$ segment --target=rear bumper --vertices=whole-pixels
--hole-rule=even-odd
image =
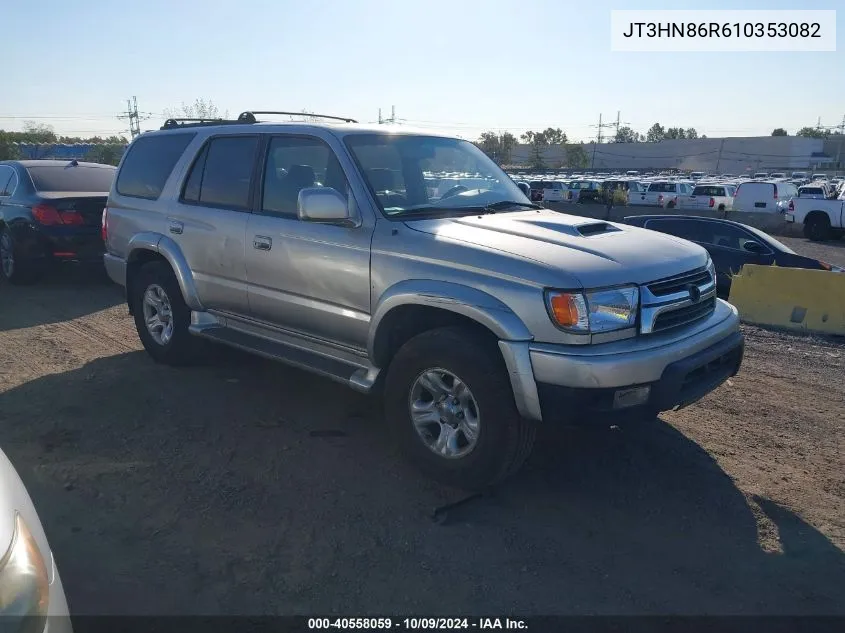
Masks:
[[[794,223],[795,222],[795,218],[794,214],[787,213],[786,215],[785,213],[785,218],[786,222],[790,223]]]
[[[16,233],[16,237],[23,256],[32,260],[53,259],[63,261],[76,261],[86,263],[97,263],[101,262],[104,249],[99,227],[88,227],[50,226],[48,227],[29,227]]]

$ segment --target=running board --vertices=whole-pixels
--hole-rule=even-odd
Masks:
[[[305,348],[223,326],[211,327],[196,324],[189,327],[191,334],[219,343],[242,350],[332,379],[362,393],[370,393],[378,377],[379,369],[366,364],[366,360],[362,358],[360,364],[318,353]]]

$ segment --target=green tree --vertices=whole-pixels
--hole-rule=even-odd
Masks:
[[[164,116],[167,118],[192,118],[209,119],[228,118],[228,111],[224,112],[221,118],[218,106],[209,99],[197,98],[193,103],[189,104],[182,103],[179,108],[169,108],[164,110]],[[307,114],[304,110],[302,114]]]
[[[807,127],[802,127],[795,135],[800,136],[814,138],[826,138],[829,134],[824,130],[819,128]]]
[[[663,140],[665,137],[666,131],[659,123],[655,123],[647,132],[646,137],[646,142],[657,142]]]
[[[544,167],[543,156],[543,150],[549,146],[549,143],[544,132],[527,131],[521,135],[522,140],[531,147],[531,151],[529,165],[535,169]]]
[[[566,167],[572,169],[581,169],[586,168],[589,164],[590,160],[588,155],[582,144],[573,144],[566,147]]]
[[[699,138],[698,131],[694,128],[691,127],[686,129],[686,138],[689,139],[695,139]]]
[[[509,132],[504,132],[499,137],[501,164],[511,164],[512,151],[517,142],[517,140],[515,136]]]
[[[23,123],[23,134],[27,138],[26,142],[43,144],[56,142],[57,138],[52,126],[35,122],[36,121],[28,120]]]
[[[559,128],[552,128],[550,127],[542,132],[546,142],[549,145],[559,145],[567,143],[567,135]]]
[[[0,130],[0,160],[13,160],[19,158],[20,155],[17,147],[12,143],[14,142],[9,133],[4,131]]]
[[[512,150],[516,143],[516,139],[514,135],[508,132],[500,134],[490,131],[481,134],[479,139],[476,144],[492,159],[501,165],[509,164],[511,160]]]
[[[788,135],[787,131],[783,128],[776,128],[771,132],[771,136],[788,136]]]
[[[119,162],[124,150],[124,145],[120,144],[99,144],[91,148],[84,158],[85,161],[112,165],[116,166]]]
[[[667,139],[686,139],[686,132],[683,128],[677,127],[666,128],[664,138]]]
[[[614,137],[614,143],[628,143],[639,142],[642,140],[642,136],[631,128],[632,127],[624,126],[618,129]]]

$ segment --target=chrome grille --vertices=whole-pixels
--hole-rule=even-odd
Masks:
[[[649,290],[654,296],[659,297],[685,291],[692,284],[699,286],[705,285],[712,280],[706,267],[681,275],[650,283],[647,286]]]
[[[716,297],[711,298],[691,305],[658,314],[655,319],[652,328],[652,332],[658,332],[685,325],[709,316],[715,310],[716,304]]]
[[[657,280],[641,286],[640,333],[651,334],[686,325],[708,317],[716,309],[716,282],[708,268],[704,267],[675,276]]]

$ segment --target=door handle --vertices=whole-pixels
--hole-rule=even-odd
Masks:
[[[258,236],[258,235],[254,237],[253,243],[253,247],[258,250],[268,251],[271,250],[272,244],[272,238],[265,236]]]
[[[176,234],[183,234],[184,225],[182,222],[176,221],[171,221],[169,225],[169,232]]]

